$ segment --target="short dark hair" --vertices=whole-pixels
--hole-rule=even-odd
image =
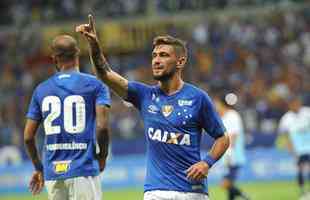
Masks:
[[[77,43],[75,39],[69,35],[59,35],[61,36],[57,36],[53,41],[51,47],[53,56],[58,58],[63,61],[69,61],[75,59],[78,55],[80,51],[77,45]]]
[[[298,94],[293,94],[295,95],[292,94],[290,95],[286,98],[287,103],[291,103],[297,101],[301,102],[302,103],[303,103],[303,99],[302,95]]]
[[[158,36],[153,39],[153,47],[164,44],[165,45],[169,45],[173,46],[176,52],[177,56],[181,56],[180,55],[187,57],[187,53],[186,42],[182,40],[169,35],[165,35],[163,36]]]

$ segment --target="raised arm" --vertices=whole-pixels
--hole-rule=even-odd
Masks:
[[[128,80],[112,70],[103,53],[100,46],[96,31],[95,26],[94,20],[92,15],[88,15],[89,20],[89,24],[83,24],[76,27],[76,32],[83,34],[86,38],[89,44],[89,48],[92,64],[97,77],[103,81],[106,84],[118,95],[123,98],[127,98],[128,86]]]

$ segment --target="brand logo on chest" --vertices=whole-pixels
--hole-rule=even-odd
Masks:
[[[154,114],[159,113],[159,109],[154,105],[149,105],[148,108],[148,112]]]
[[[193,102],[192,100],[184,100],[180,99],[182,100],[178,100],[178,105],[181,106],[192,106]]]

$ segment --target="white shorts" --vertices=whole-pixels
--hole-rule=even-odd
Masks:
[[[208,195],[200,193],[185,192],[173,191],[153,190],[155,191],[148,191],[144,193],[144,200],[209,200]]]
[[[47,189],[48,195],[48,199],[51,200],[101,200],[102,194],[101,188],[101,184],[99,176],[91,177],[93,176],[90,176],[86,177],[76,177],[68,179],[62,180],[49,181],[45,181],[45,185]]]

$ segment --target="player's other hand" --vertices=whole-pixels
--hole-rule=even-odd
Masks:
[[[95,41],[97,40],[97,36],[96,31],[94,19],[92,15],[90,14],[88,15],[89,23],[87,24],[83,24],[76,26],[75,31],[82,34],[83,35],[84,35],[89,42]]]
[[[105,168],[106,163],[106,159],[98,159],[99,167],[101,173]]]
[[[209,167],[207,163],[203,161],[201,161],[196,163],[186,170],[187,175],[187,179],[194,181],[196,181],[200,182],[206,177],[208,173]]]
[[[35,195],[39,194],[42,190],[44,186],[44,181],[43,172],[39,171],[35,171],[32,176],[30,182],[29,186],[30,192],[34,195]]]

